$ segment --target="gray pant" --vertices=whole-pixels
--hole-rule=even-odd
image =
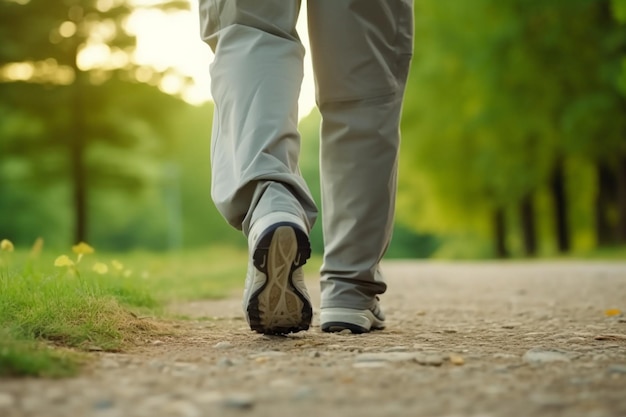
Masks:
[[[324,262],[322,268],[322,307],[369,308],[375,295],[387,290],[378,264],[390,242],[395,203],[401,105],[412,49],[412,0],[308,0],[309,33],[316,84],[316,100],[322,116],[320,165],[321,169],[323,228],[325,244]],[[216,54],[211,68],[212,94],[216,105],[212,137],[212,197],[218,209],[230,224],[247,234],[255,220],[271,212],[284,211],[300,216],[311,228],[315,220],[317,209],[298,167],[300,137],[297,128],[297,102],[302,80],[304,50],[295,28],[300,6],[300,0],[199,0],[202,36]]]

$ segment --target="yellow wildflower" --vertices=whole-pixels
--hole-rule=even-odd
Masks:
[[[6,239],[2,239],[4,240],[0,241],[0,250],[8,252],[12,252],[14,251],[14,247],[13,243],[10,240]]]
[[[74,266],[74,262],[66,255],[62,255],[58,257],[57,257],[55,261],[54,262],[54,266],[59,267],[66,267]]]
[[[94,248],[84,242],[80,242],[72,247],[72,251],[77,254],[79,255],[92,254],[95,252]]]
[[[107,273],[108,271],[108,267],[106,264],[99,262],[98,262],[94,264],[92,269],[97,273],[102,275]]]
[[[30,252],[31,257],[38,257],[41,253],[43,248],[44,242],[43,238],[39,237],[35,240],[35,241],[31,249],[31,254]]]
[[[116,260],[112,260],[111,264],[115,270],[120,271],[124,269],[124,268],[123,264]]]

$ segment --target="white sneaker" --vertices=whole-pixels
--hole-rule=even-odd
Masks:
[[[362,310],[346,308],[323,308],[320,313],[320,317],[321,329],[326,332],[340,332],[344,330],[349,330],[353,333],[359,334],[368,332],[371,330],[379,330],[385,328],[385,317],[378,303],[377,297],[374,304],[371,308]]]
[[[251,329],[263,334],[284,334],[308,329],[313,315],[311,302],[305,285],[302,267],[310,256],[310,244],[304,223],[296,216],[281,211],[258,219],[252,227],[248,238],[250,255],[243,300],[243,309]]]

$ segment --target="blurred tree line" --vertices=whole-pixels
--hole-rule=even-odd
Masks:
[[[126,30],[125,25],[134,8],[125,0],[65,0],[61,2],[42,0],[0,0],[0,183],[0,233],[20,244],[28,244],[41,235],[52,246],[87,240],[102,248],[123,249],[139,246],[155,249],[180,247],[185,231],[189,242],[204,241],[199,228],[206,227],[218,234],[222,232],[209,199],[208,159],[209,147],[206,139],[210,128],[212,105],[197,110],[178,98],[164,93],[157,87],[167,77],[183,78],[170,69],[163,72],[135,64],[132,59],[137,40]],[[149,6],[166,11],[188,8],[186,1],[162,0]],[[183,213],[204,211],[195,217],[193,226],[182,224]],[[189,195],[203,208],[181,203]],[[179,168],[189,160],[197,163],[184,171]]]
[[[404,109],[398,220],[390,255],[402,257],[479,257],[540,254],[626,242],[626,0],[477,0],[465,3],[451,0],[420,0],[415,3],[416,45]],[[135,40],[124,27],[133,9],[126,0],[0,0],[0,231],[0,235],[25,246],[41,235],[54,247],[85,239],[103,249],[122,250],[138,247],[164,249],[223,243],[245,245],[238,233],[224,223],[210,201],[209,139],[213,105],[195,107],[158,89],[166,77],[181,77],[171,69],[162,72],[132,63]],[[319,203],[318,154],[319,113],[314,112],[300,123],[303,140],[301,169]],[[184,1],[165,0],[151,6],[167,11],[189,7]],[[311,234],[317,254],[323,246],[319,224]]]
[[[479,0],[467,2],[446,1],[416,1],[416,38],[415,53],[404,109],[401,169],[400,218],[417,229],[437,234],[445,242],[439,254],[448,256],[535,255],[626,243],[626,8],[624,0]]]

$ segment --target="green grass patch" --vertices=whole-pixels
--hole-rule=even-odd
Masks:
[[[62,377],[74,375],[78,369],[83,357],[77,353],[66,350],[57,349],[53,349],[43,343],[33,340],[28,340],[11,334],[5,329],[0,331],[0,377],[31,376],[56,377]]]
[[[168,331],[167,326],[152,319],[140,318],[162,314],[167,302],[224,297],[243,285],[248,255],[242,250],[226,248],[215,248],[187,252],[160,254],[138,252],[125,254],[92,253],[82,256],[79,263],[77,255],[67,251],[63,266],[53,266],[59,254],[43,253],[34,256],[24,251],[0,252],[0,376],[34,375],[45,376],[61,376],[70,375],[80,368],[80,351],[92,350],[119,351],[141,339]]]

